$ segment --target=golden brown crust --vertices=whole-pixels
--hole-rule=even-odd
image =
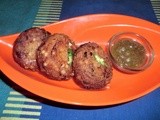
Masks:
[[[56,80],[66,80],[73,76],[72,68],[70,64],[68,62],[68,49],[73,49],[75,46],[71,39],[66,35],[58,33],[56,33],[52,35],[45,41],[45,43],[40,46],[37,52],[37,60],[39,67],[40,71],[44,74],[49,78]]]
[[[39,46],[44,42],[44,38],[48,37],[50,34],[49,32],[45,31],[46,30],[40,28],[34,27],[35,28],[31,28],[24,31],[19,35],[14,43],[13,50],[13,56],[15,61],[22,67],[26,69],[30,69],[30,70],[34,71],[38,70],[38,68],[36,60],[36,52]]]
[[[105,87],[110,81],[112,77],[112,66],[110,61],[107,56],[107,55],[100,46],[95,43],[89,43],[91,42],[83,44],[79,47],[78,48],[75,52],[73,62],[73,66],[75,77],[76,84],[77,83],[82,87],[88,89],[99,89]],[[99,63],[95,58],[96,55],[103,60],[104,60],[103,63]]]

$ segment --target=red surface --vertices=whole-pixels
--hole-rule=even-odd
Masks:
[[[96,106],[109,105],[121,103],[133,100],[142,96],[152,91],[160,86],[160,37],[160,27],[157,25],[140,19],[127,16],[118,15],[110,14],[99,14],[95,15],[91,15],[73,18],[45,26],[43,27],[47,30],[52,33],[63,33],[68,35],[74,40],[76,44],[81,44],[85,42],[92,41],[97,43],[106,49],[106,45],[108,40],[115,34],[119,32],[124,32],[128,31],[131,32],[135,32],[145,37],[150,43],[153,48],[155,53],[155,57],[153,63],[149,68],[142,72],[135,74],[125,74],[114,69],[113,70],[113,77],[108,89],[104,89],[95,91],[91,91],[83,89],[76,85],[72,79],[68,81],[57,81],[51,80],[36,72],[25,70],[15,63],[12,56],[12,45],[16,38],[18,34],[5,36],[0,38],[0,67],[1,71],[9,77],[13,81],[17,84],[31,92],[38,95],[51,100],[70,104],[88,106]]]

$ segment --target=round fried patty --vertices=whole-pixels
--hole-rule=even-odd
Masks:
[[[29,69],[33,71],[38,70],[38,68],[36,60],[36,52],[39,46],[44,42],[44,38],[48,37],[51,34],[43,29],[36,27],[33,28],[31,28],[24,31],[20,34],[14,43],[13,48],[13,56],[15,61],[22,67],[26,69]]]
[[[39,48],[37,52],[37,60],[39,67],[40,71],[44,74],[49,78],[56,80],[66,80],[73,76],[72,65],[72,59],[73,53],[75,46],[71,39],[66,35],[58,33],[56,33],[47,38],[47,39]]]
[[[74,72],[75,78],[75,82],[82,87],[88,89],[99,89],[105,87],[110,81],[112,77],[112,67],[111,63],[108,58],[107,55],[100,46],[95,43],[89,43],[91,42],[87,43],[86,43],[78,47],[74,54],[73,65]]]

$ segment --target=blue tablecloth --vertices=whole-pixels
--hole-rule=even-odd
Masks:
[[[160,88],[158,88],[152,92],[140,98],[130,102],[122,104],[112,106],[96,107],[90,107],[74,106],[50,101],[34,95],[26,91],[15,84],[9,80],[1,71],[0,76],[0,120],[59,120],[63,119],[68,120],[160,120]],[[103,13],[111,13],[127,15],[136,17],[147,20],[154,23],[158,24],[158,20],[155,14],[150,0],[100,0],[36,0],[24,0],[26,1],[18,0],[6,0],[0,2],[0,36],[16,33],[24,30],[33,26],[40,26],[44,25],[61,20],[78,16],[90,14]],[[157,0],[153,3],[160,6],[160,0]]]

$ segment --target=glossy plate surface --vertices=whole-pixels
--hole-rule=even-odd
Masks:
[[[91,41],[100,44],[106,51],[106,45],[108,40],[115,34],[119,32],[124,32],[128,31],[131,32],[135,32],[141,35],[147,39],[150,43],[154,50],[155,54],[154,60],[152,64],[149,68],[142,72],[135,74],[125,74],[114,69],[113,70],[113,77],[111,82],[108,88],[102,90],[92,91],[85,90],[76,85],[73,80],[65,81],[61,82],[48,79],[42,75],[36,72],[25,70],[15,63],[12,56],[12,45],[16,38],[18,34],[0,37],[0,67],[1,71],[9,77],[13,81],[25,89],[35,94],[51,100],[69,104],[77,105],[90,106],[96,106],[111,105],[125,102],[133,100],[142,96],[152,91],[160,86],[160,37],[160,26],[154,24],[147,21],[132,17],[112,14],[97,14],[93,15],[90,15],[78,17],[58,22],[50,25],[44,26],[44,28],[52,33],[63,33],[68,35],[74,40],[76,44],[80,44]]]

